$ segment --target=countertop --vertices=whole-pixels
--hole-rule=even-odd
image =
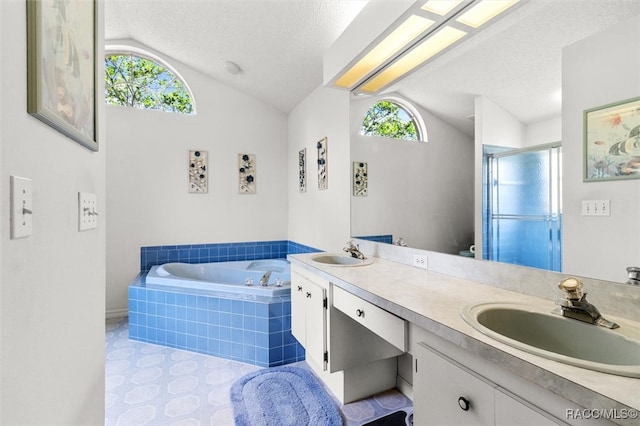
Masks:
[[[640,379],[618,376],[589,370],[564,364],[522,351],[497,341],[475,330],[462,319],[460,312],[463,307],[471,304],[500,302],[519,303],[543,307],[548,306],[550,311],[557,307],[552,301],[478,283],[465,279],[442,274],[378,258],[371,265],[353,267],[325,266],[312,261],[313,254],[300,254],[288,256],[293,264],[318,275],[346,290],[418,326],[493,362],[512,373],[532,382],[588,409],[629,409],[640,410]],[[628,324],[640,328],[639,323],[602,312],[603,316],[624,326]],[[640,419],[621,420],[620,424],[640,424]]]

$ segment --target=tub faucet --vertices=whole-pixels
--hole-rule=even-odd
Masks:
[[[259,280],[261,286],[267,286],[268,284],[269,279],[272,273],[272,271],[266,271],[264,275],[261,277],[260,282]]]
[[[583,283],[576,278],[567,278],[559,283],[558,287],[566,293],[565,298],[558,299],[556,302],[560,307],[560,314],[565,317],[575,319],[584,322],[605,327],[605,328],[614,329],[619,327],[619,325],[603,318],[598,309],[586,300],[587,293],[582,292]]]
[[[352,240],[347,243],[347,246],[343,248],[344,251],[350,253],[351,256],[355,258],[363,260],[365,257],[363,253],[359,251],[359,246],[355,244],[354,244],[353,240]]]

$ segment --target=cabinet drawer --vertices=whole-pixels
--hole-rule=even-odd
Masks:
[[[369,329],[402,351],[406,353],[406,321],[362,299],[336,286],[333,286],[333,306],[362,325]]]

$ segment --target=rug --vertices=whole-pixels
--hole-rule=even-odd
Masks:
[[[241,378],[232,385],[230,392],[236,426],[343,426],[342,418],[336,406],[314,375],[303,368],[283,366],[263,369],[249,374]]]

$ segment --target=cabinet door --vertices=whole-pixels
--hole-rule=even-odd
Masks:
[[[291,278],[292,278],[291,291],[291,328],[293,336],[295,337],[302,346],[306,348],[306,299],[303,291],[305,285],[308,281],[300,275],[292,271]]]
[[[414,398],[414,422],[415,426],[438,425],[468,426],[475,425],[482,425],[486,426],[494,424],[494,387],[471,372],[458,366],[449,360],[420,344],[415,354],[413,386]]]
[[[324,360],[324,355],[326,351],[326,325],[327,321],[326,316],[326,290],[308,280],[303,289],[303,291],[306,302],[305,306],[306,312],[306,357],[311,358],[318,366],[323,366],[323,370],[326,370],[327,366]]]
[[[523,401],[515,395],[509,395],[498,389],[495,394],[495,426],[510,426],[514,425],[525,426],[550,426],[565,425],[566,423],[556,419],[538,409]]]

